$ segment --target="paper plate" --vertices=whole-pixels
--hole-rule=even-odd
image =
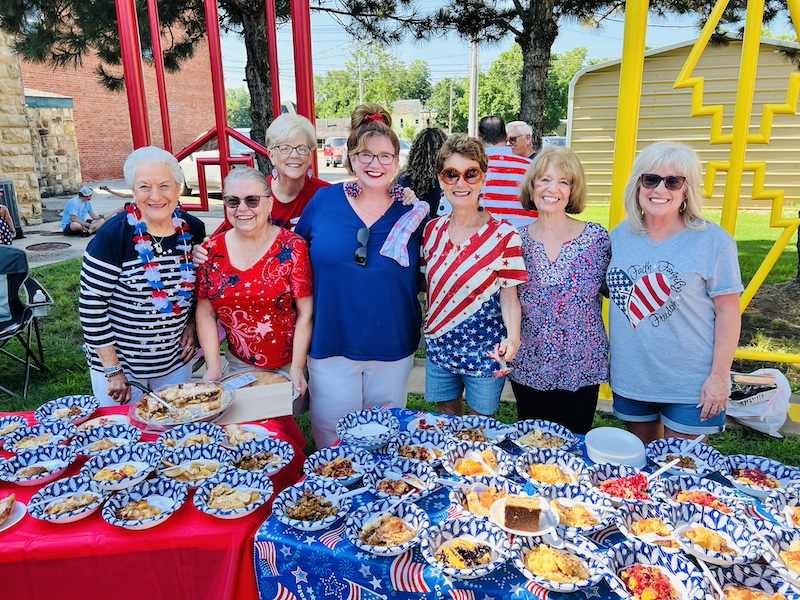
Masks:
[[[718,470],[723,464],[724,456],[711,446],[699,443],[690,452],[690,457],[695,463],[695,468],[675,466],[669,469],[666,473],[674,475],[691,475],[701,477]],[[657,464],[671,462],[667,459],[667,455],[684,456],[680,450],[692,441],[681,438],[662,438],[648,444],[646,448],[646,454],[648,459]]]
[[[207,479],[196,491],[193,500],[194,506],[200,511],[220,519],[237,519],[250,514],[268,502],[273,492],[273,485],[268,477],[260,473],[232,469],[217,476]],[[254,500],[247,500],[245,506],[241,508],[213,508],[208,504],[213,491],[220,485],[224,485],[230,490],[245,493],[255,492],[259,497]]]
[[[493,477],[481,478],[478,480],[459,477],[458,481],[467,485],[482,484],[499,492],[516,494],[520,495],[524,493],[524,485],[516,482],[512,480],[500,477]],[[468,490],[461,488],[450,488],[449,496],[451,503],[459,507],[462,515],[474,514],[468,508],[467,494]],[[488,517],[491,505],[485,510],[486,514],[477,515],[488,518]]]
[[[795,468],[786,466],[779,462],[767,458],[751,455],[731,455],[726,458],[721,471],[731,482],[735,488],[747,494],[760,498],[766,498],[774,489],[783,489],[800,482],[800,471]],[[776,486],[750,484],[743,481],[734,474],[737,469],[757,469],[778,481]]]
[[[515,467],[518,475],[538,488],[544,488],[552,486],[561,487],[569,485],[577,485],[586,472],[588,467],[583,460],[565,451],[556,449],[543,449],[533,448],[516,459]],[[550,483],[534,478],[530,470],[533,465],[556,465],[566,477],[572,480],[568,483]]]
[[[292,461],[295,455],[295,450],[288,442],[271,438],[264,438],[235,446],[229,450],[231,461],[231,469],[256,472],[269,476],[278,472]],[[270,457],[264,456],[266,464],[260,471],[253,464],[248,468],[243,468],[240,463],[247,454],[258,457],[260,453],[272,455]]]
[[[528,579],[551,591],[562,593],[571,593],[597,585],[605,576],[601,559],[585,546],[580,544],[581,537],[572,539],[560,540],[560,544],[552,545],[542,538],[516,537],[512,545],[512,555],[514,563],[518,570]],[[526,558],[528,554],[539,546],[553,547],[554,550],[570,554],[582,562],[589,572],[589,578],[573,582],[559,582],[535,574],[528,569]],[[565,543],[570,546],[562,548],[557,547]]]
[[[776,594],[780,594],[789,600],[800,600],[800,593],[792,586],[774,569],[765,565],[754,564],[750,565],[736,565],[728,567],[712,566],[708,567],[723,590],[729,586],[741,586],[766,593],[770,597]],[[719,599],[715,592],[715,598]]]
[[[646,453],[644,445],[639,438],[626,430],[614,427],[600,427],[589,431],[586,435],[585,442],[588,456],[594,463],[606,463],[631,466],[640,469],[646,465]]]
[[[107,502],[102,511],[103,519],[111,525],[131,530],[144,530],[152,528],[164,522],[182,506],[188,496],[186,487],[170,480],[159,478],[145,481],[136,486],[116,494]],[[162,511],[155,516],[143,519],[124,519],[117,513],[131,502],[139,502],[143,500]]]
[[[541,511],[539,518],[539,529],[536,531],[521,530],[506,526],[504,514],[507,496],[497,500],[492,506],[490,510],[490,518],[494,524],[503,530],[515,536],[528,537],[537,536],[541,536],[549,532],[554,533],[559,521],[558,514],[550,506],[549,502],[541,496],[535,496],[539,499]]]
[[[678,535],[677,540],[684,551],[706,562],[718,565],[725,566],[736,564],[748,564],[757,561],[762,552],[758,542],[744,522],[708,507],[694,504],[682,504],[670,510],[670,518],[675,528],[679,528],[688,523],[691,529],[703,527],[721,536],[736,554],[722,553],[710,550],[690,540],[687,536],[688,530]]]
[[[660,519],[670,535],[675,528],[671,519],[671,512],[668,506],[658,503],[642,503],[626,503],[619,508],[615,516],[615,522],[620,532],[630,541],[641,542],[657,546],[667,553],[677,553],[681,551],[680,545],[674,540],[665,540],[657,541],[658,534],[652,533],[633,534],[633,529],[635,524],[643,520]]]
[[[595,525],[588,525],[580,527],[563,523],[559,515],[558,531],[571,538],[577,535],[588,535],[606,528],[614,522],[616,510],[611,502],[590,489],[577,485],[571,486],[549,486],[540,489],[539,493],[550,502],[550,506],[558,513],[558,509],[554,506],[554,502],[558,502],[564,506],[571,507],[579,504],[583,505],[586,509],[597,522]],[[601,511],[598,507],[606,509]]]
[[[511,550],[509,541],[505,533],[498,527],[487,519],[476,519],[470,516],[440,522],[438,526],[428,529],[422,540],[420,548],[424,558],[435,569],[439,569],[445,574],[461,579],[475,579],[483,577],[502,566],[511,556]],[[472,543],[485,544],[490,548],[490,563],[472,568],[456,568],[446,565],[436,558],[444,548],[450,547],[459,538]]]
[[[304,463],[303,470],[306,474],[317,476],[330,482],[345,486],[356,482],[367,472],[374,468],[374,461],[372,455],[364,449],[353,446],[342,445],[334,447],[321,449],[309,456]],[[321,474],[324,468],[333,464],[336,460],[340,459],[342,469],[351,468],[355,473],[338,476],[326,476]]]
[[[387,410],[372,409],[353,412],[346,415],[337,422],[336,433],[343,444],[363,448],[367,450],[373,450],[384,446],[399,434],[399,421],[392,413]]]
[[[79,454],[86,456],[95,456],[117,448],[134,444],[139,441],[142,435],[142,431],[132,425],[118,424],[109,426],[92,428],[86,431],[76,434],[72,440],[70,446]],[[115,447],[104,449],[99,449],[95,446],[104,440],[108,440]]]
[[[515,431],[514,425],[507,425],[493,418],[479,415],[470,415],[451,419],[445,427],[445,434],[457,442],[482,443],[499,444],[509,435]],[[481,435],[480,430],[482,430],[484,439],[466,439],[472,437]],[[474,430],[467,432],[464,430]]]
[[[537,448],[553,448],[568,451],[579,442],[578,438],[564,426],[554,422],[537,419],[518,421],[515,426],[516,431],[508,436],[517,444],[524,447]]]
[[[648,481],[646,490],[647,498],[641,499],[627,498],[610,494],[600,489],[601,483],[607,480],[634,477],[641,475],[645,477],[647,475],[638,469],[626,465],[606,464],[597,464],[592,467],[588,468],[581,483],[592,488],[596,493],[612,502],[615,506],[619,506],[624,502],[645,502],[660,501],[665,499],[662,486],[659,479]]]
[[[67,422],[53,421],[48,423],[36,425],[18,429],[2,438],[4,441],[4,449],[8,452],[16,453],[44,446],[55,445],[60,444],[65,442],[75,434],[76,430],[75,426]],[[47,434],[51,434],[49,438],[46,442],[42,438]],[[21,444],[31,446],[29,447],[20,447]]]
[[[390,557],[402,554],[420,543],[422,534],[430,527],[430,519],[424,511],[412,503],[404,502],[398,505],[394,499],[383,499],[359,507],[356,511],[349,515],[346,525],[347,529],[347,537],[351,544],[364,551],[377,556]],[[410,527],[414,534],[411,539],[403,543],[390,545],[388,543],[373,545],[361,540],[364,527],[368,524],[372,523],[384,515],[400,518],[406,526]]]
[[[369,487],[371,492],[381,499],[401,497],[400,493],[392,493],[380,488],[384,485],[392,485],[394,481],[406,483],[410,490],[402,496],[407,502],[415,502],[429,495],[438,485],[435,480],[436,475],[433,469],[427,464],[402,458],[393,457],[387,460],[376,462],[375,469],[364,474],[364,484]],[[413,489],[412,485],[402,481],[403,477],[422,486],[422,489]]]
[[[56,481],[37,492],[28,503],[27,511],[32,517],[44,521],[63,524],[70,523],[83,519],[94,513],[109,496],[109,493],[103,490],[93,481],[85,475],[80,475]],[[57,510],[56,505],[60,502],[67,501],[70,497],[81,496],[87,494],[86,500],[95,497],[90,503],[75,509],[55,514],[47,514],[50,508]]]
[[[0,462],[0,479],[21,486],[38,486],[53,481],[62,475],[65,470],[76,460],[76,453],[74,449],[68,446],[45,446],[23,452],[7,460]],[[30,467],[40,467],[48,470],[39,474],[24,475],[19,472]]]
[[[15,432],[18,429],[28,427],[28,422],[26,418],[20,415],[9,415],[0,417],[0,441],[4,441],[4,438]]]
[[[227,450],[219,446],[213,445],[196,445],[180,448],[164,450],[158,469],[158,475],[190,488],[195,488],[201,485],[206,479],[221,475],[230,467],[231,457]],[[189,469],[195,468],[211,471],[206,476],[201,473],[193,474],[183,473],[174,467],[185,467]]]
[[[287,526],[303,531],[318,531],[329,527],[349,513],[353,498],[349,497],[337,500],[338,495],[348,491],[336,483],[325,481],[317,477],[308,479],[285,489],[277,495],[273,503],[272,510],[276,518]],[[303,497],[305,490],[330,502],[333,508],[337,509],[335,513],[320,519],[304,519],[294,518],[287,514],[287,509],[294,507]]]
[[[389,444],[389,453],[399,457],[426,463],[434,466],[440,462],[448,443],[448,438],[443,434],[433,431],[419,431],[411,432],[402,432]]]
[[[60,422],[66,422],[74,425],[78,425],[88,420],[92,413],[98,409],[100,405],[100,401],[95,397],[91,395],[75,395],[63,397],[47,402],[35,411],[34,418],[42,424],[55,421]],[[58,410],[72,409],[77,412],[73,415],[55,416]]]
[[[469,478],[484,477],[492,477],[490,473],[475,475],[463,475],[458,472],[459,466],[462,461],[466,459],[469,452],[474,451],[481,453],[487,450],[493,452],[499,464],[495,469],[498,476],[506,476],[513,472],[514,466],[514,457],[503,450],[491,444],[470,443],[462,441],[448,446],[442,460],[442,465],[447,472],[456,476],[464,476]]]
[[[82,467],[81,472],[93,480],[100,489],[108,491],[115,491],[125,489],[136,485],[145,479],[156,467],[161,457],[160,447],[153,443],[143,443],[114,449],[93,458]],[[96,479],[101,470],[106,468],[116,472],[126,466],[130,466],[137,470],[132,475],[105,481]]]
[[[215,444],[221,444],[226,438],[223,428],[213,423],[205,422],[197,422],[177,426],[166,431],[159,436],[158,442],[169,449],[177,449],[187,447],[194,445]],[[209,442],[202,441],[206,435]]]

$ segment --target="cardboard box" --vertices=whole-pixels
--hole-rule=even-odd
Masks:
[[[219,418],[215,422],[221,425],[258,421],[278,417],[293,415],[293,390],[291,382],[287,382],[265,385],[251,385],[247,387],[239,387],[234,390],[234,399],[230,408]],[[246,386],[247,380],[239,380],[241,374],[237,374],[224,382],[229,385],[236,385],[237,381],[244,381]]]

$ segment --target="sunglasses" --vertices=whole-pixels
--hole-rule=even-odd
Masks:
[[[640,178],[640,182],[643,187],[649,189],[655,189],[661,182],[663,179],[666,189],[673,191],[681,190],[687,177],[679,176],[670,176],[662,177],[656,174],[643,174]]]
[[[507,142],[512,145],[515,144],[519,137],[523,137],[521,136],[513,136],[507,138]]]
[[[443,169],[439,174],[443,182],[449,185],[455,185],[462,177],[467,184],[474,184],[480,182],[483,176],[483,172],[477,168],[468,168],[464,173],[452,167]]]
[[[240,198],[236,196],[223,196],[222,200],[227,208],[236,209],[243,201],[248,208],[254,208],[258,207],[262,198],[268,198],[271,196],[265,195],[250,195],[243,198]]]
[[[370,235],[370,229],[367,227],[363,227],[357,230],[357,240],[360,245],[360,247],[356,249],[354,257],[355,263],[360,266],[366,266],[367,260],[367,245]]]

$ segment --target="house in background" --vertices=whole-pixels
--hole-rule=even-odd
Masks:
[[[710,143],[711,117],[691,117],[692,88],[672,89],[674,84],[695,42],[691,40],[645,52],[638,139],[638,152],[656,141],[670,140],[684,142],[698,151],[704,167],[710,161],[728,161],[730,145]],[[590,202],[608,202],[610,197],[617,112],[619,100],[620,60],[615,60],[587,67],[575,75],[570,86],[567,143],[579,156],[586,171]],[[785,190],[785,200],[800,202],[800,115],[779,115],[775,114],[769,145],[748,145],[747,161],[765,161],[767,165],[765,190]],[[691,76],[705,76],[703,104],[724,106],[723,133],[731,133],[740,67],[742,46],[741,40],[731,40],[727,45],[707,47]],[[798,43],[761,39],[750,132],[760,130],[764,104],[786,102],[790,75],[798,70],[778,49],[779,45],[799,50]],[[752,173],[744,173],[740,206],[768,208],[768,202],[752,200]],[[706,206],[721,206],[726,174],[718,173],[712,198],[704,201]]]

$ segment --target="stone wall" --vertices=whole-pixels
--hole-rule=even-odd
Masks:
[[[82,184],[78,147],[71,98],[59,97],[43,94],[26,89],[25,93],[27,116],[29,121],[33,153],[36,163],[39,189],[41,198],[76,193]]]

